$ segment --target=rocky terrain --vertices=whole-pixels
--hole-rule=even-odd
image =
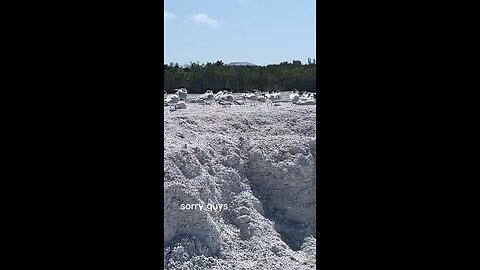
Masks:
[[[164,269],[313,269],[316,265],[316,130],[315,126],[316,106],[298,106],[286,103],[274,107],[237,105],[229,107],[194,104],[189,103],[187,109],[172,112],[165,108],[164,131]]]

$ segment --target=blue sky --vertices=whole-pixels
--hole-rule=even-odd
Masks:
[[[308,58],[316,58],[316,0],[164,0],[164,63],[174,62],[183,65],[195,62],[205,63],[221,60],[225,63],[240,61],[263,65],[278,63],[285,61],[299,60],[305,63]]]

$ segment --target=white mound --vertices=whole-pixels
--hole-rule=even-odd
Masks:
[[[313,269],[316,264],[316,222],[315,218],[316,200],[316,155],[315,120],[316,106],[297,106],[290,103],[275,107],[234,105],[230,107],[189,104],[187,110],[165,111],[164,172],[164,247],[165,269]],[[185,204],[196,205],[194,209],[186,209]]]

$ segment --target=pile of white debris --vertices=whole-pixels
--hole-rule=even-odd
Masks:
[[[313,269],[316,265],[316,118],[316,106],[302,106],[288,105],[270,108],[256,106],[239,106],[227,107],[191,104],[189,110],[165,111],[164,124],[165,135],[164,148],[164,269]]]

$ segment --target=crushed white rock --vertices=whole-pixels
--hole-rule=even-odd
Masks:
[[[285,103],[275,107],[238,105],[229,107],[189,104],[187,109],[170,112],[165,108],[164,127],[164,227],[164,269],[313,269],[316,265],[316,167],[316,131],[315,124],[316,106],[299,106]],[[227,205],[227,209],[196,207],[188,210],[181,210],[181,204],[209,205]]]

